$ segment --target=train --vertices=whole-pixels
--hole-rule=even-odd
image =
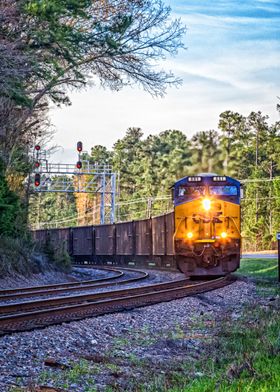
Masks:
[[[175,182],[171,188],[174,209],[170,212],[159,216],[146,219],[110,224],[73,227],[57,229],[46,229],[33,231],[33,239],[42,246],[48,244],[54,247],[65,247],[75,263],[87,263],[128,267],[154,268],[175,270],[183,272],[187,276],[191,277],[223,276],[238,269],[240,262],[241,238],[241,213],[240,209],[241,189],[241,183],[233,178],[210,173],[202,173],[192,176],[187,176]]]

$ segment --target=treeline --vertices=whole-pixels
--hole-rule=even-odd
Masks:
[[[37,143],[42,145],[50,139],[52,131],[48,118],[49,108],[54,104],[58,106],[71,104],[68,94],[69,89],[74,90],[85,88],[91,79],[112,90],[119,90],[125,85],[137,84],[153,95],[164,95],[166,88],[171,85],[177,85],[181,82],[176,76],[154,66],[156,61],[170,55],[175,55],[183,45],[182,40],[185,30],[180,21],[170,18],[170,9],[161,0],[96,0],[0,0],[0,236],[23,236],[26,231],[28,200],[30,195],[29,174],[32,169],[32,150]]]
[[[270,125],[268,116],[264,115],[260,112],[253,112],[247,117],[231,111],[226,111],[219,116],[218,130],[200,131],[190,138],[179,130],[169,130],[144,138],[141,128],[129,128],[124,137],[115,143],[112,150],[100,145],[92,147],[90,155],[83,158],[93,163],[111,165],[114,171],[119,172],[117,221],[118,220],[138,219],[150,213],[156,214],[170,208],[170,199],[165,195],[170,195],[170,188],[175,181],[184,176],[196,174],[200,172],[211,172],[232,176],[240,180],[244,184],[245,196],[242,202],[243,212],[243,225],[244,247],[249,249],[260,249],[273,247],[276,231],[280,231],[280,121]],[[58,222],[58,225],[85,224],[99,223],[99,201],[96,196],[82,194],[75,197],[77,213],[73,215],[73,206],[66,211],[57,207],[62,202],[54,196],[46,196],[46,202],[53,198],[53,209],[47,202],[47,209],[41,198],[41,216],[46,218],[43,222]],[[148,211],[147,199],[158,197]],[[50,215],[48,220],[46,214]]]

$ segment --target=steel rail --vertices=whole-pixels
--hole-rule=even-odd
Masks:
[[[77,303],[82,303],[86,301],[93,302],[99,299],[122,297],[128,294],[143,294],[148,292],[161,290],[185,286],[190,283],[190,279],[180,279],[182,280],[177,280],[154,284],[150,285],[144,285],[139,287],[95,293],[80,294],[68,296],[34,300],[30,301],[13,303],[11,304],[7,303],[7,304],[0,305],[0,314],[4,314],[16,312],[24,310],[36,309],[40,308],[49,308],[56,305],[61,305]]]
[[[184,285],[180,287],[170,288],[156,291],[150,290],[146,293],[138,294],[134,291],[133,295],[130,295],[130,289],[127,290],[127,295],[115,298],[99,300],[95,302],[83,303],[38,310],[34,311],[8,315],[0,317],[0,335],[21,331],[44,327],[49,325],[78,320],[89,317],[98,316],[103,314],[132,309],[136,307],[140,307],[181,298],[216,289],[222,287],[231,283],[234,279],[230,277],[224,277],[210,281],[189,285]]]
[[[146,278],[150,275],[146,272],[141,271],[137,270],[132,271],[141,274],[135,277],[122,280],[118,281],[100,283],[96,282],[91,284],[89,283],[76,285],[72,287],[59,288],[34,291],[30,291],[4,295],[0,297],[0,300],[4,301],[8,301],[13,299],[22,298],[51,295],[55,294],[59,294],[71,291],[87,291],[93,289],[126,284],[141,280]],[[123,271],[120,276],[121,277],[125,276]]]

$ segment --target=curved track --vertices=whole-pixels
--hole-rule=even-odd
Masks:
[[[0,300],[4,301],[8,301],[17,299],[22,298],[43,296],[59,294],[67,292],[76,291],[87,291],[91,289],[100,288],[104,287],[130,283],[147,278],[148,277],[148,273],[139,270],[123,269],[123,267],[121,272],[119,269],[105,268],[100,267],[99,269],[107,270],[117,272],[114,276],[92,280],[82,281],[70,283],[65,283],[52,285],[38,286],[28,287],[16,289],[0,290]],[[126,278],[124,273],[128,271],[132,271],[140,275],[132,278]],[[119,278],[125,278],[122,280],[115,280]]]
[[[43,327],[54,324],[62,323],[100,315],[134,308],[172,300],[200,293],[222,287],[231,283],[234,279],[230,277],[224,277],[209,281],[192,284],[186,279],[182,279],[174,281],[143,286],[139,287],[98,293],[77,295],[60,298],[54,298],[43,300],[31,301],[27,303],[4,305],[0,307],[2,315],[0,318],[0,335]]]

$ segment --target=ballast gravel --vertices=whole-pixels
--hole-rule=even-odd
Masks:
[[[145,375],[148,370],[156,375],[164,374],[166,368],[172,366],[180,372],[180,364],[187,360],[195,360],[214,337],[219,320],[227,313],[233,320],[239,317],[243,306],[258,300],[254,283],[246,280],[238,280],[229,286],[206,293],[132,310],[50,327],[43,329],[0,337],[0,390],[4,392],[13,391],[12,386],[22,386],[24,391],[33,391],[23,387],[40,385],[59,387],[68,392],[83,392],[104,391],[109,387],[116,391],[135,391],[138,383],[145,384]]]

